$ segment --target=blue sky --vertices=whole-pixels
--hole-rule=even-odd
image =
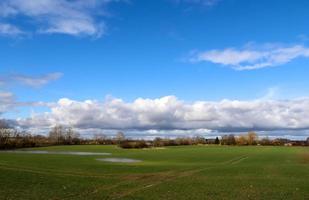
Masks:
[[[38,115],[44,111],[52,113],[51,109],[59,107],[59,99],[65,98],[78,102],[89,100],[103,102],[110,98],[120,98],[124,102],[129,104],[140,98],[154,100],[169,96],[174,96],[186,105],[193,105],[198,101],[218,103],[225,99],[229,101],[251,102],[260,101],[275,101],[279,103],[285,100],[306,99],[309,95],[309,81],[308,76],[309,52],[308,48],[309,36],[309,2],[304,0],[288,1],[208,0],[169,0],[147,1],[140,0],[120,1],[88,0],[84,1],[44,0],[21,1],[17,0],[6,0],[0,3],[0,50],[1,54],[0,71],[0,92],[7,94],[2,96],[3,107],[1,112],[3,118],[21,119],[33,118],[33,111]],[[302,124],[298,121],[292,126],[282,124],[269,129],[286,128],[307,129],[307,124]],[[215,130],[220,128],[203,124],[196,127],[187,126],[183,129],[200,129]],[[165,118],[164,124],[147,127],[142,126],[142,130],[164,130],[167,122]],[[248,129],[266,129],[251,124]],[[136,124],[125,128],[135,131]],[[117,126],[107,126],[107,129],[117,129]],[[45,104],[38,106],[38,101]],[[173,126],[168,128],[177,129]],[[89,128],[99,128],[95,126]]]

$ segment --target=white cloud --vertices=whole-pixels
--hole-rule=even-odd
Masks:
[[[236,70],[251,70],[263,68],[276,66],[285,64],[297,58],[303,57],[308,58],[309,56],[309,48],[302,45],[298,45],[286,46],[285,47],[276,45],[268,44],[261,48],[256,48],[248,46],[240,49],[234,48],[228,48],[221,50],[213,50],[198,52],[193,53],[190,59],[191,62],[201,62],[205,61],[230,67]]]
[[[5,113],[13,111],[18,107],[50,107],[56,104],[53,103],[50,103],[30,101],[18,101],[15,95],[11,92],[4,91],[0,91],[0,116]]]
[[[53,81],[60,79],[63,75],[63,74],[59,72],[54,72],[56,73],[50,73],[37,76],[33,76],[21,74],[14,74],[4,75],[0,76],[0,85],[2,85],[19,84],[37,88],[37,87],[41,87]]]
[[[184,3],[193,4],[205,6],[209,7],[212,6],[216,5],[221,0],[173,0],[173,2],[178,3]]]
[[[41,87],[47,84],[52,81],[56,80],[62,77],[63,73],[49,73],[51,74],[47,74],[39,76],[18,75],[4,75],[0,76],[0,86],[4,88],[8,85],[20,84],[36,88]],[[52,103],[38,102],[31,102],[17,101],[15,96],[13,93],[6,91],[0,90],[0,117],[4,112],[9,112],[13,110],[17,107],[25,106],[48,107],[55,104]]]
[[[0,115],[5,112],[6,112],[12,108],[15,103],[15,97],[13,93],[9,92],[1,92],[0,90]]]
[[[273,130],[298,130],[309,129],[309,99],[301,99],[285,101],[264,100],[242,101],[223,100],[217,102],[199,101],[191,103],[186,103],[173,96],[168,96],[157,99],[145,99],[139,98],[132,102],[125,102],[120,99],[110,99],[103,102],[90,100],[84,101],[76,101],[64,98],[59,100],[56,104],[51,105],[51,111],[44,113],[37,113],[26,119],[18,119],[20,126],[45,128],[58,124],[69,125],[81,129],[121,129],[126,130],[149,131],[156,134],[163,130],[167,131],[188,130],[198,132],[197,130],[206,131],[233,131],[262,130],[266,131]]]
[[[39,76],[18,75],[14,75],[10,76],[10,79],[14,81],[16,81],[22,84],[33,87],[40,87],[45,85],[52,81],[56,80],[62,77],[63,75],[64,74],[58,72],[56,73],[51,73]]]
[[[62,20],[54,22],[54,25],[49,28],[48,28],[45,30],[41,30],[38,32],[43,33],[63,33],[71,35],[75,35],[77,36],[81,34],[92,35],[98,37],[100,37],[104,32],[104,25],[103,23],[99,25],[99,24],[96,26],[94,26],[90,23],[86,21],[70,19],[68,20]]]
[[[5,23],[0,23],[0,35],[5,36],[15,36],[13,37],[25,34],[23,31],[22,31],[17,27],[13,25]]]
[[[13,94],[9,92],[0,92],[0,103],[3,104],[7,104],[13,101],[15,98]]]
[[[105,11],[106,4],[118,0],[73,0],[75,1],[67,0],[33,0],[29,1],[21,0],[3,0],[0,4],[0,18],[7,20],[17,16],[25,16],[32,20],[36,24],[38,33],[59,33],[77,36],[82,35],[100,37],[104,32],[104,22],[97,19],[96,16],[103,16],[107,14]]]

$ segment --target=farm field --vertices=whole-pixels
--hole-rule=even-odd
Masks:
[[[127,150],[112,146],[84,145],[82,146],[58,146],[30,149],[42,152],[37,154],[14,152],[0,152],[0,199],[133,199],[220,199],[309,199],[309,148],[301,147],[271,147],[253,146],[241,147],[219,146],[183,146],[152,149]],[[110,162],[99,160],[103,158],[124,158],[137,160],[141,162]],[[110,153],[110,155],[80,155],[68,154],[64,152],[83,152]]]

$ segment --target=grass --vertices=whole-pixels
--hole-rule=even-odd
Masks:
[[[105,199],[196,199],[309,199],[309,148],[301,147],[260,147],[194,146],[169,147],[164,149],[125,150],[112,146],[83,145],[85,146],[60,146],[37,148],[33,150],[102,152],[113,153],[109,156],[96,156],[20,154],[0,152],[0,199]],[[137,159],[144,162],[132,163],[116,163],[100,162],[95,159],[104,157],[113,157]]]

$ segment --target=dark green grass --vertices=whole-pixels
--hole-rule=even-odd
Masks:
[[[46,155],[28,154],[17,154],[0,152],[0,199],[133,199],[248,199],[309,199],[309,148],[295,147],[260,147],[194,146],[170,147],[163,149],[131,150],[120,149],[115,146],[58,146],[41,148],[35,150],[61,151],[74,151],[107,152],[113,154],[109,156]],[[105,157],[120,157],[138,159],[144,161],[139,163],[115,163],[101,162],[94,159]]]

